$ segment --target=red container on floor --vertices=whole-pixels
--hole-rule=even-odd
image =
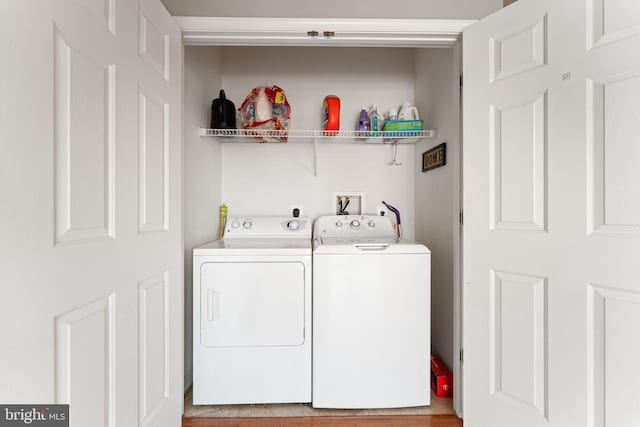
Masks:
[[[437,397],[448,397],[452,396],[453,387],[452,380],[452,373],[436,355],[432,353],[431,358],[431,389]]]

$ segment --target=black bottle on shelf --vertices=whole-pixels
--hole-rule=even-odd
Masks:
[[[226,98],[224,90],[220,90],[219,98],[213,100],[211,110],[211,129],[236,129],[236,112],[234,103]]]

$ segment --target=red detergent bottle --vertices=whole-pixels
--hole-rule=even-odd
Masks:
[[[322,127],[326,136],[335,136],[340,128],[340,98],[334,95],[329,95],[324,98],[322,113]]]

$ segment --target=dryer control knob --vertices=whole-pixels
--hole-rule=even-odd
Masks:
[[[343,223],[340,221],[336,221],[335,226],[338,227],[342,227]]]
[[[373,221],[369,221],[368,224],[369,227],[375,227],[375,222]]]
[[[300,225],[299,221],[294,220],[287,222],[287,228],[292,231],[296,231],[296,230],[300,229]]]
[[[247,221],[243,223],[243,227],[246,229],[250,229],[252,227],[252,223],[248,221]]]
[[[233,222],[231,225],[232,228],[238,228],[240,224],[237,222]]]
[[[358,220],[352,220],[350,224],[350,225],[352,228],[356,228],[360,227],[361,224],[360,223]]]

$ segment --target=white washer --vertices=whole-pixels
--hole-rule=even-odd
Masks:
[[[388,408],[430,405],[430,252],[425,246],[397,239],[392,223],[388,218],[380,216],[328,216],[317,219],[314,228],[313,273],[313,406],[320,408]]]
[[[224,239],[194,249],[194,321],[194,339],[193,404],[238,404],[311,402],[311,221],[301,218],[269,217],[229,217],[227,223]]]

